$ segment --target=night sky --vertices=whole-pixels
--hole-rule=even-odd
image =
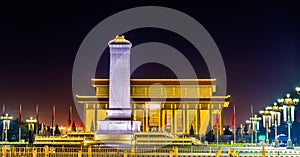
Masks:
[[[205,27],[218,46],[223,58],[227,75],[227,94],[231,96],[231,106],[224,111],[226,124],[230,124],[231,113],[233,104],[236,104],[237,124],[243,123],[250,115],[250,105],[254,105],[254,112],[256,113],[283,96],[288,92],[295,94],[294,89],[300,82],[300,5],[296,3],[252,3],[204,3],[200,5],[182,1],[181,3],[161,1],[135,1],[114,1],[110,3],[90,2],[48,3],[13,3],[0,5],[0,54],[0,104],[6,104],[7,112],[17,117],[19,104],[23,105],[24,118],[35,115],[35,104],[40,104],[40,121],[50,124],[52,105],[56,105],[56,116],[58,125],[66,125],[68,118],[67,113],[70,104],[75,108],[72,95],[72,73],[73,65],[79,46],[90,30],[105,18],[120,11],[134,7],[149,5],[169,7],[185,13],[194,18]],[[207,67],[202,57],[189,42],[177,34],[165,30],[150,28],[136,29],[124,34],[132,42],[134,46],[146,42],[154,41],[165,43],[177,48],[191,63],[197,73],[197,78],[210,78]],[[153,63],[144,65],[134,71],[132,78],[177,78],[170,69],[162,65]],[[105,51],[98,65],[96,78],[108,78],[108,51]],[[81,123],[76,112],[74,114],[76,123]],[[296,112],[300,115],[300,110],[297,106]],[[111,34],[112,40],[117,34]],[[300,117],[296,120],[300,122]]]

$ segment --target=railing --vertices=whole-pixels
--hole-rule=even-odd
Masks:
[[[190,149],[178,149],[177,147],[171,148],[133,148],[109,148],[75,147],[51,147],[47,146],[43,147],[22,147],[2,146],[1,151],[1,157],[20,157],[24,156],[29,157],[100,157],[104,156],[119,157],[137,157],[137,156],[149,157],[176,156],[184,156],[192,154],[195,156],[203,155],[210,155],[214,156],[217,151],[212,151],[208,149],[206,150],[202,150],[198,149],[198,151]]]
[[[200,143],[200,141],[194,138],[187,138],[177,137],[177,136],[170,133],[164,132],[148,132],[150,133],[144,132],[138,132],[140,133],[135,133],[135,140],[137,145],[150,145],[148,144],[160,146],[163,145],[168,145],[170,144],[178,146],[183,145],[181,146],[195,145],[199,145]]]
[[[47,146],[41,147],[20,147],[6,146],[2,146],[0,150],[0,156],[3,157],[160,157],[169,156],[173,157],[196,156],[217,156],[219,157],[226,156],[255,157],[261,157],[264,151],[266,157],[278,157],[276,156],[285,157],[300,157],[300,151],[292,150],[268,148],[266,150],[258,149],[251,149],[243,147],[227,148],[222,149],[217,147],[198,147],[180,148],[176,147],[170,148],[133,148],[116,148],[82,147],[51,147]]]

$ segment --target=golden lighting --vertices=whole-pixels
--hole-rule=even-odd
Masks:
[[[124,36],[124,35],[119,36],[117,35],[115,39],[112,40],[108,43],[130,43],[130,41],[126,40]]]

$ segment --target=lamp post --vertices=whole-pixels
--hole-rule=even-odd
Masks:
[[[32,134],[34,130],[34,124],[38,121],[35,119],[32,118],[34,117],[30,117],[30,118],[26,120],[27,125],[28,124],[29,138],[29,144],[32,144],[33,143]]]
[[[241,131],[240,129],[241,138],[243,138],[244,126],[245,125],[241,124],[240,125]]]
[[[262,110],[264,111],[259,111],[259,112],[263,117],[263,125],[266,130],[266,145],[269,145],[269,138],[268,134],[271,126],[271,112],[268,110]]]
[[[271,112],[271,123],[273,127],[274,125],[274,130],[275,134],[274,141],[275,147],[279,147],[279,143],[277,135],[277,127],[280,126],[280,122],[281,112],[283,109],[283,107],[279,107],[275,101],[274,104],[274,105],[270,107],[266,107],[266,111],[267,110]]]
[[[299,101],[299,99],[294,99],[290,97],[290,94],[288,94],[287,93],[286,98],[278,99],[278,103],[284,105],[283,110],[284,117],[284,121],[288,124],[288,134],[287,149],[293,149],[293,146],[291,138],[291,126],[294,120],[294,117],[295,105],[297,105]]]
[[[251,118],[249,119],[252,121],[253,125],[253,129],[255,133],[255,144],[257,144],[257,134],[259,130],[259,122],[261,119],[261,117],[257,117],[257,115],[255,115]]]
[[[300,87],[296,87],[295,89],[298,94],[300,95]]]
[[[1,119],[3,123],[3,130],[5,133],[5,142],[9,141],[8,140],[8,137],[7,136],[10,124],[10,122],[13,118],[14,117],[7,115],[9,114],[5,114],[5,116],[1,116]]]
[[[248,130],[251,128],[250,132],[251,136],[251,144],[253,144],[253,130],[252,121],[250,120],[246,120],[246,122],[248,125]]]

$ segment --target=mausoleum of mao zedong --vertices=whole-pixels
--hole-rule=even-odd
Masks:
[[[110,79],[91,79],[92,86],[96,88],[96,96],[76,96],[78,103],[84,105],[84,117],[83,121],[85,125],[85,132],[91,132],[102,131],[101,127],[106,127],[103,125],[110,125],[104,120],[111,119],[122,119],[122,117],[129,118],[131,122],[135,122],[134,126],[141,127],[135,130],[145,132],[158,131],[181,135],[189,135],[192,128],[195,135],[205,135],[209,129],[215,130],[219,128],[219,133],[223,135],[223,108],[229,107],[230,96],[212,96],[216,89],[216,79],[130,79],[130,76],[123,79],[125,89],[120,87],[120,83],[116,82],[118,90],[117,92],[126,90],[126,86],[130,87],[130,97],[128,106],[122,106],[112,107],[109,103],[116,103],[111,100],[110,90],[113,94],[114,79],[112,76],[112,67],[115,68],[119,65],[112,65],[112,59],[116,60],[114,57],[112,46],[124,44],[123,40],[131,44],[128,40],[125,40],[123,36],[117,38],[109,42],[110,48],[110,57],[111,63],[110,68]],[[123,77],[129,74],[126,72],[115,70],[119,74],[123,75],[114,77]],[[126,60],[118,63],[125,64],[129,63],[129,54]],[[121,117],[112,114],[117,114],[122,109]],[[127,102],[126,98],[121,100],[121,103]],[[219,127],[215,126],[217,117]],[[130,52],[131,45],[127,51]],[[124,94],[116,93],[123,96]]]

